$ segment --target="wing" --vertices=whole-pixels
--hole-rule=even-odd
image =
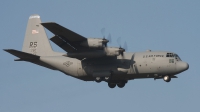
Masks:
[[[119,51],[123,49],[122,48],[118,48],[106,47],[103,46],[103,42],[107,39],[99,39],[97,38],[96,40],[91,38],[91,39],[86,38],[64,27],[56,23],[52,22],[49,22],[45,23],[41,23],[41,24],[55,35],[49,40],[53,41],[53,42],[64,50],[68,52],[67,53],[65,56],[79,59],[87,58],[91,58],[110,57],[114,57],[118,56],[121,52],[125,52],[123,51]],[[105,41],[108,42],[108,41],[109,40]]]
[[[80,47],[80,43],[88,39],[84,37],[64,27],[56,23],[52,22],[48,22],[46,23],[41,23],[42,25],[54,34],[56,35],[50,39],[52,41],[57,45],[63,49],[64,50],[68,52],[79,51],[83,50],[87,50],[89,48],[85,48],[81,46]]]

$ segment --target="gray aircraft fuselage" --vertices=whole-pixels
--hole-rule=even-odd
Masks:
[[[185,62],[181,61],[181,59],[174,53],[170,52],[166,52],[160,51],[161,52],[145,51],[147,52],[126,53],[124,53],[124,58],[121,57],[123,56],[118,56],[115,58],[108,58],[110,57],[101,58],[100,60],[96,59],[86,59],[81,61],[77,59],[67,57],[63,56],[55,56],[41,57],[40,59],[41,61],[66,74],[86,81],[93,81],[94,79],[94,73],[98,73],[103,75],[103,73],[108,72],[112,72],[112,79],[115,80],[129,80],[137,78],[159,78],[165,75],[169,75],[173,76],[188,69],[189,65]],[[173,54],[171,57],[167,57],[167,53],[169,53]]]

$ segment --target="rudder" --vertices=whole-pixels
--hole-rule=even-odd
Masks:
[[[44,56],[53,55],[54,53],[54,51],[52,49],[48,39],[45,31],[43,26],[39,23],[41,23],[41,20],[39,15],[35,14],[36,15],[31,15],[29,18],[27,27],[25,35],[24,43],[23,46],[22,51],[28,53],[40,56]]]

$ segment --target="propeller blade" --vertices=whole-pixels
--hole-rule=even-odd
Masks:
[[[120,54],[121,54],[123,60],[124,58],[124,53],[125,49],[121,48],[122,50]]]
[[[105,48],[106,46],[107,48],[107,43],[110,41],[108,40],[104,38],[103,37],[102,42]]]
[[[117,42],[121,49],[121,38],[120,36],[117,40]]]
[[[122,49],[120,45],[119,52],[118,50],[119,54],[123,57],[121,58],[124,59],[124,53],[125,49],[123,47]]]
[[[105,28],[102,28],[101,31],[103,37],[105,38]]]
[[[123,47],[125,50],[126,52],[128,49],[126,41],[125,42]]]
[[[112,41],[111,36],[110,32],[107,38],[107,41],[108,39],[111,44]]]

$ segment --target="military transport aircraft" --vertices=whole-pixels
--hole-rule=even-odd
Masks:
[[[57,70],[62,72],[67,75],[86,81],[94,81],[99,82],[103,81],[107,82],[109,87],[113,89],[116,85],[122,89],[129,80],[144,78],[162,79],[167,82],[170,82],[171,78],[177,78],[176,75],[188,69],[189,67],[188,63],[182,61],[176,53],[163,51],[159,52],[149,50],[144,52],[139,52],[131,53],[125,52],[125,49],[120,47],[108,47],[107,44],[110,40],[103,38],[86,38],[56,23],[52,22],[41,23],[40,16],[38,15],[31,15],[29,18],[27,27],[23,46],[22,51],[11,49],[3,49],[7,52],[19,58],[14,61],[25,61],[33,63],[53,70]],[[54,35],[50,40],[67,52],[64,53],[56,52],[55,53],[52,49],[48,39],[45,32],[44,27],[53,33]]]

